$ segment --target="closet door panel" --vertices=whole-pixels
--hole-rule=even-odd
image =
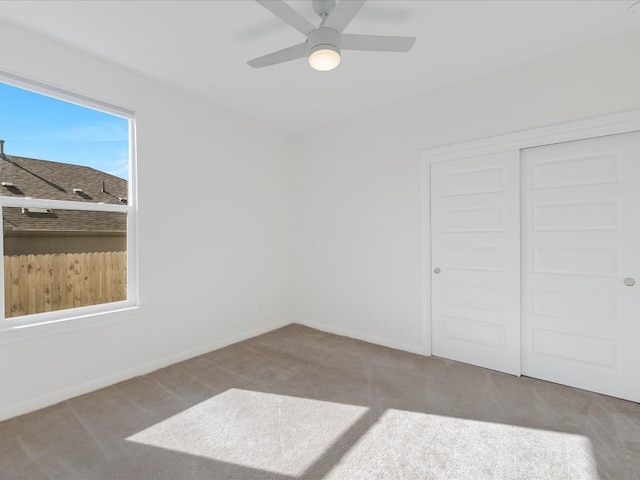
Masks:
[[[640,289],[634,282],[640,279],[640,131],[522,150],[523,194],[522,232],[523,272],[522,347],[523,374],[530,376],[640,402]]]
[[[519,152],[513,151],[431,164],[431,283],[432,351],[435,355],[517,375],[520,373],[520,295]]]

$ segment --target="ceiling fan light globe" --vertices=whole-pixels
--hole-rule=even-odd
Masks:
[[[319,71],[329,71],[335,69],[340,63],[341,59],[339,50],[327,45],[314,49],[309,55],[309,63],[312,68]]]

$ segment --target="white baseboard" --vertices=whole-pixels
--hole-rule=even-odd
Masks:
[[[283,320],[265,326],[254,329],[220,340],[149,362],[87,382],[44,395],[0,410],[0,421],[29,413],[61,402],[138,376],[144,375],[168,366],[227,346],[268,332],[286,326],[295,320]]]
[[[360,340],[378,345],[421,355],[428,355],[428,353],[423,350],[422,346],[411,345],[375,336],[337,327],[327,324],[308,321],[300,318],[292,319],[293,322],[312,328],[325,332]]]
[[[420,347],[390,340],[375,336],[337,327],[327,324],[307,321],[299,318],[292,318],[247,331],[224,339],[136,366],[132,368],[41,396],[0,410],[0,421],[29,413],[61,402],[132,378],[150,373],[154,371],[227,346],[283,327],[292,323],[304,325],[318,330],[404,351],[421,355],[425,354]]]

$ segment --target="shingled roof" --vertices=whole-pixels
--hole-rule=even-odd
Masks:
[[[0,181],[9,186],[0,186],[0,195],[6,197],[25,197],[93,203],[125,204],[128,189],[127,181],[115,176],[89,167],[15,156],[5,155],[0,158]],[[126,232],[126,214],[114,212],[99,212],[64,210],[55,210],[50,213],[40,213],[25,211],[20,208],[5,207],[3,213],[3,225],[5,233],[36,231],[77,232]]]

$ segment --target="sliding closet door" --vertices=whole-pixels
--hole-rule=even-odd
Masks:
[[[515,151],[431,164],[431,295],[432,351],[435,355],[517,375],[520,375],[520,202],[519,151]]]
[[[523,374],[542,379],[640,402],[640,286],[635,282],[640,281],[640,131],[528,149],[522,151],[523,188],[523,251],[522,332]]]

